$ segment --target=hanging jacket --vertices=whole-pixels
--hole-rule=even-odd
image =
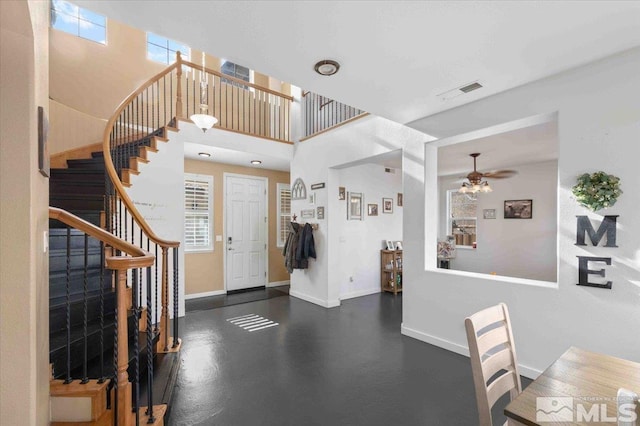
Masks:
[[[298,263],[296,259],[297,248],[299,241],[300,225],[294,222],[290,222],[288,226],[288,233],[286,242],[282,252],[285,259],[285,266],[288,272],[292,273],[294,269],[298,269]]]
[[[308,260],[310,257],[315,259],[316,255],[314,239],[313,234],[313,230],[310,224],[306,223],[300,233],[299,231],[299,239],[296,252],[295,258],[298,264],[298,268],[303,269],[308,269]]]

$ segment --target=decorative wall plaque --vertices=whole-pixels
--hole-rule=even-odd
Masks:
[[[306,200],[307,196],[306,186],[301,178],[297,178],[294,182],[291,188],[291,199],[294,200]]]

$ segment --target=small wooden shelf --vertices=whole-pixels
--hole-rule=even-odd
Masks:
[[[381,292],[390,292],[395,295],[400,292],[402,292],[403,283],[402,276],[402,265],[403,259],[402,250],[381,250]]]

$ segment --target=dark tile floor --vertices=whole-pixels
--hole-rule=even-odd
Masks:
[[[283,426],[333,425],[477,425],[477,412],[469,358],[400,335],[402,297],[389,294],[378,294],[344,301],[340,307],[329,310],[294,298],[282,297],[208,310],[187,313],[183,327],[183,360],[168,425],[216,425],[227,426],[266,425]],[[248,314],[257,314],[277,322],[278,326],[250,333],[225,320]],[[494,417],[495,424],[502,424],[505,420],[501,413],[505,403],[498,402]]]
[[[197,311],[212,309],[269,299],[277,297],[288,296],[290,286],[286,285],[277,287],[263,288],[249,291],[223,295],[213,296],[187,300],[185,302],[186,313]]]

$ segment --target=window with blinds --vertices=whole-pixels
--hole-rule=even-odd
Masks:
[[[278,227],[277,232],[278,237],[277,246],[279,247],[283,247],[286,241],[288,230],[288,224],[291,220],[291,192],[289,184],[279,183],[277,185],[277,199],[278,203],[277,216],[278,221],[277,224]]]
[[[204,175],[185,174],[185,251],[213,251],[213,177]]]

